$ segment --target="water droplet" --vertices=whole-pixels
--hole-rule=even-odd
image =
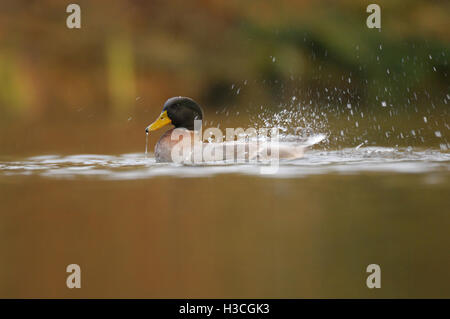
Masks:
[[[149,134],[150,133],[146,132],[146,138],[145,153],[145,157],[147,157],[148,151],[148,138]]]

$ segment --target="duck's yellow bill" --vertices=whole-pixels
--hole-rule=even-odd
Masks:
[[[146,131],[154,131],[158,129],[171,123],[171,121],[167,114],[167,111],[165,111],[161,113],[161,114],[158,118],[157,120],[156,120],[146,128]]]

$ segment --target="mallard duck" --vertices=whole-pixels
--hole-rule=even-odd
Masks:
[[[194,140],[197,139],[201,145],[200,152],[207,150],[210,154],[216,152],[215,150],[220,149],[220,158],[215,157],[216,160],[241,159],[254,160],[262,160],[271,158],[269,154],[275,155],[274,146],[276,144],[276,151],[277,159],[296,159],[303,156],[305,145],[295,145],[283,143],[264,143],[233,141],[214,143],[202,143],[203,139],[198,134],[197,130],[202,128],[195,128],[195,120],[202,121],[204,117],[202,108],[193,99],[186,97],[172,97],[165,102],[161,114],[153,123],[146,127],[146,134],[171,124],[175,127],[164,133],[156,144],[154,154],[157,162],[173,162],[173,151],[175,147],[186,147],[194,151],[189,152],[187,161],[193,161],[196,155],[195,154]]]

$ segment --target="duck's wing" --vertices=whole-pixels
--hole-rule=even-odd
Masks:
[[[289,143],[267,143],[260,145],[259,150],[257,156],[258,156],[258,160],[265,161],[276,159],[281,159],[290,160],[302,158],[304,155],[305,149],[308,147],[304,145],[297,145]]]
[[[261,143],[251,142],[231,141],[233,142],[213,143],[203,143],[203,157],[205,162],[224,161],[235,161],[239,162],[254,161],[266,161],[282,159],[297,159],[303,157],[307,145],[299,145],[275,142]]]

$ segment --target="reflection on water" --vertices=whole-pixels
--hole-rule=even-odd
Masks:
[[[413,129],[421,143],[394,139],[376,123],[373,135],[356,133],[348,135],[338,132],[349,123],[333,123],[328,142],[312,146],[301,159],[281,162],[276,174],[261,175],[261,165],[222,163],[203,165],[180,165],[155,162],[152,154],[92,155],[88,153],[115,154],[143,149],[142,129],[132,128],[121,131],[102,126],[71,127],[48,134],[47,129],[32,131],[33,127],[4,134],[0,162],[0,248],[3,260],[0,264],[0,297],[152,297],[156,298],[265,297],[304,298],[319,297],[450,297],[450,256],[448,252],[450,221],[450,158],[445,117],[441,115],[438,128],[416,129],[424,122],[400,121],[394,124],[397,136]],[[66,265],[78,263],[82,270],[82,290],[66,289]],[[366,266],[373,263],[380,264],[382,272],[382,289],[370,290],[366,287]],[[154,145],[158,136],[151,136],[148,145]],[[335,139],[337,135],[347,139],[345,143]],[[377,119],[390,127],[389,121]],[[365,129],[373,126],[360,124]]]
[[[262,178],[256,165],[222,165],[186,166],[156,163],[142,154],[107,155],[40,156],[0,162],[0,248],[3,260],[0,264],[0,297],[265,297],[450,297],[449,252],[450,154],[437,150],[361,147],[336,151],[310,150],[303,159],[281,163],[279,173]],[[380,264],[382,271],[382,288],[375,291],[367,289],[365,268],[372,263]],[[82,289],[66,289],[66,265],[78,263],[82,270]]]
[[[60,156],[55,155],[37,156],[15,161],[0,161],[0,174],[5,176],[16,175],[35,175],[59,178],[74,178],[86,176],[94,176],[100,179],[112,180],[117,179],[139,179],[160,176],[194,177],[211,176],[219,174],[232,174],[261,175],[260,165],[247,163],[237,164],[223,162],[201,165],[186,165],[163,163],[156,163],[154,158],[147,157],[143,154],[125,154],[117,156],[99,155],[82,155]],[[296,177],[331,173],[350,174],[365,172],[388,172],[409,173],[440,172],[447,173],[450,168],[450,153],[437,150],[415,150],[411,148],[400,149],[396,148],[374,147],[359,147],[332,151],[314,150],[308,151],[303,159],[281,161],[277,173],[263,176],[278,178],[283,177]]]

